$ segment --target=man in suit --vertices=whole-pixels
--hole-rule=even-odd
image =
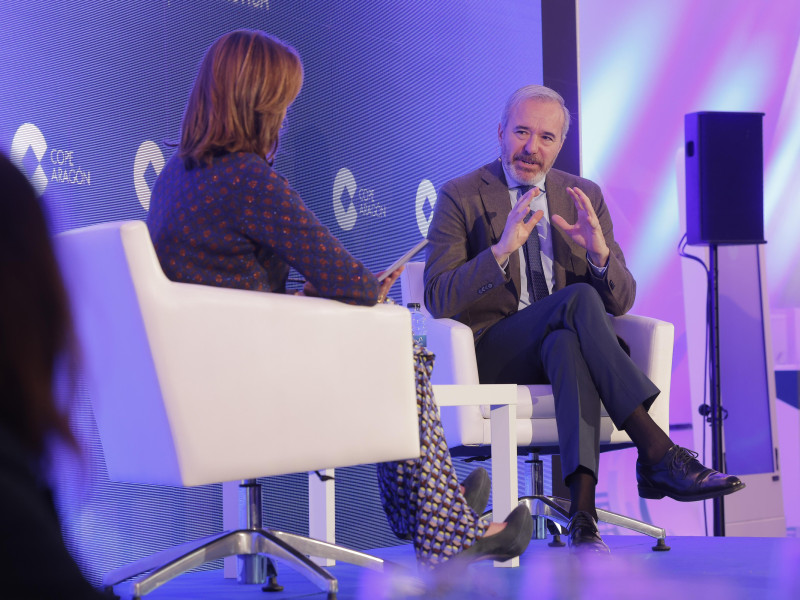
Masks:
[[[646,413],[659,391],[635,365],[619,344],[606,313],[622,315],[634,304],[636,283],[614,238],[611,218],[599,186],[590,181],[552,168],[569,128],[570,115],[560,95],[547,87],[532,85],[517,90],[506,103],[498,129],[500,159],[445,184],[440,190],[428,234],[428,254],[425,271],[425,302],[434,317],[452,317],[472,327],[481,383],[553,384],[562,465],[572,502],[568,542],[574,550],[609,552],[597,531],[595,501],[599,454],[600,404],[619,429],[627,431],[639,453],[636,470],[640,496],[647,498],[671,497],[683,501],[703,500],[743,489],[740,479],[706,468],[696,460],[697,454],[675,445]]]

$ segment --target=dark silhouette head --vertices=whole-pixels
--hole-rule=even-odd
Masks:
[[[67,296],[54,252],[46,217],[33,188],[25,177],[4,155],[0,154],[0,423],[13,432],[38,457],[42,456],[49,436],[54,433],[74,443],[67,419],[55,402],[53,385],[56,368],[61,359],[72,353],[72,328]]]

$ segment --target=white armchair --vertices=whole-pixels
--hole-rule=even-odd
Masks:
[[[419,457],[419,440],[409,314],[396,306],[356,307],[333,301],[171,282],[162,272],[145,223],[136,221],[103,224],[57,235],[57,247],[71,299],[89,391],[111,480],[187,486]],[[244,529],[222,533],[150,556],[106,575],[103,582],[107,587],[154,568],[134,585],[134,596],[144,595],[178,574],[209,561],[232,555],[271,555],[287,562],[329,593],[337,592],[337,580],[305,555],[345,561],[380,570],[383,563],[379,559],[335,545],[261,527],[260,493],[250,492],[250,519]]]
[[[472,331],[469,327],[452,319],[433,319],[424,305],[423,262],[408,263],[401,277],[403,303],[419,303],[427,317],[427,346],[437,355],[432,380],[435,385],[480,385]],[[649,412],[657,424],[666,432],[669,426],[669,401],[674,329],[671,323],[640,316],[627,315],[611,319],[617,333],[630,347],[632,359],[661,391]],[[517,385],[516,424],[517,446],[526,453],[558,453],[558,440],[553,393],[550,385]],[[485,454],[491,443],[490,406],[460,406],[456,407],[442,407],[441,414],[447,440],[453,454]],[[531,507],[532,513],[563,525],[568,522],[569,500],[543,495],[541,479],[534,481],[534,496],[520,499]],[[664,529],[606,511],[597,510],[600,520],[647,534],[659,540],[656,549],[667,549]],[[630,439],[626,433],[615,428],[604,409],[601,415],[600,445],[603,451],[631,446]],[[516,495],[516,480],[507,483]]]

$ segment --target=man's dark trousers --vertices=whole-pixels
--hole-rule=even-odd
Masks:
[[[599,462],[599,442],[601,403],[618,429],[640,403],[648,409],[660,391],[635,365],[619,344],[600,296],[590,284],[574,283],[493,324],[477,341],[476,350],[480,383],[552,384],[563,473],[567,477],[581,465],[597,475]]]

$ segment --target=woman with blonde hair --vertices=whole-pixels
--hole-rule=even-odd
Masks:
[[[301,89],[303,75],[302,62],[294,49],[261,31],[239,30],[222,36],[210,46],[202,62],[184,114],[179,148],[159,175],[152,192],[150,212],[147,221],[161,265],[169,279],[200,284],[284,293],[290,265],[305,277],[305,293],[369,307],[383,300],[400,271],[390,274],[382,283],[323,226],[281,175],[271,168],[286,111]],[[377,465],[383,505],[391,526],[398,536],[412,539],[419,562],[433,566],[459,555],[465,562],[485,558],[504,560],[523,553],[532,535],[532,518],[524,507],[513,511],[506,523],[485,524],[478,519],[488,500],[488,477],[480,472],[459,485],[446,444],[430,384],[433,355],[415,346],[415,357],[422,452],[418,459]]]

